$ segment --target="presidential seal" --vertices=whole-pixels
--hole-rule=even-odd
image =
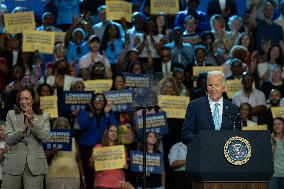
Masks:
[[[225,143],[224,148],[224,154],[227,161],[234,165],[242,165],[248,162],[251,156],[251,146],[249,142],[244,138],[237,136],[233,137],[232,137]]]

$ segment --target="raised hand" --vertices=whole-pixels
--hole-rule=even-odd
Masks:
[[[34,113],[32,107],[27,107],[25,110],[24,114],[25,116],[28,120],[29,121],[31,121],[34,117]]]
[[[110,110],[111,112],[112,107],[112,104],[107,104],[104,109],[104,112],[107,114]]]

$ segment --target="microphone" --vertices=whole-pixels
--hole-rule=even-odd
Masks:
[[[240,114],[239,112],[236,114],[232,113],[228,111],[229,109],[230,108],[226,106],[224,109],[223,114],[223,115],[229,119],[231,122],[232,120],[233,126],[233,130],[236,130],[236,124],[239,118],[240,118]]]

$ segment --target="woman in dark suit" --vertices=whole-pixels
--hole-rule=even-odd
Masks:
[[[6,123],[5,136],[7,140],[7,145],[10,147],[5,157],[3,165],[3,188],[8,189],[12,188],[15,189],[21,189],[22,185],[26,189],[43,189],[43,184],[44,176],[47,172],[47,161],[43,150],[42,143],[43,142],[47,141],[50,135],[50,131],[49,114],[41,110],[39,106],[39,99],[35,91],[32,88],[24,87],[19,90],[16,99],[16,104],[15,109],[8,112],[6,119]]]

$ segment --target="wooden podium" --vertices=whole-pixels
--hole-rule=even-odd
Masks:
[[[186,167],[187,173],[192,181],[192,189],[267,189],[268,185],[267,183],[273,175],[273,163],[271,142],[269,131],[230,131],[226,130],[216,131],[202,130],[204,131],[199,131],[198,135],[194,141],[187,146],[187,163]]]

